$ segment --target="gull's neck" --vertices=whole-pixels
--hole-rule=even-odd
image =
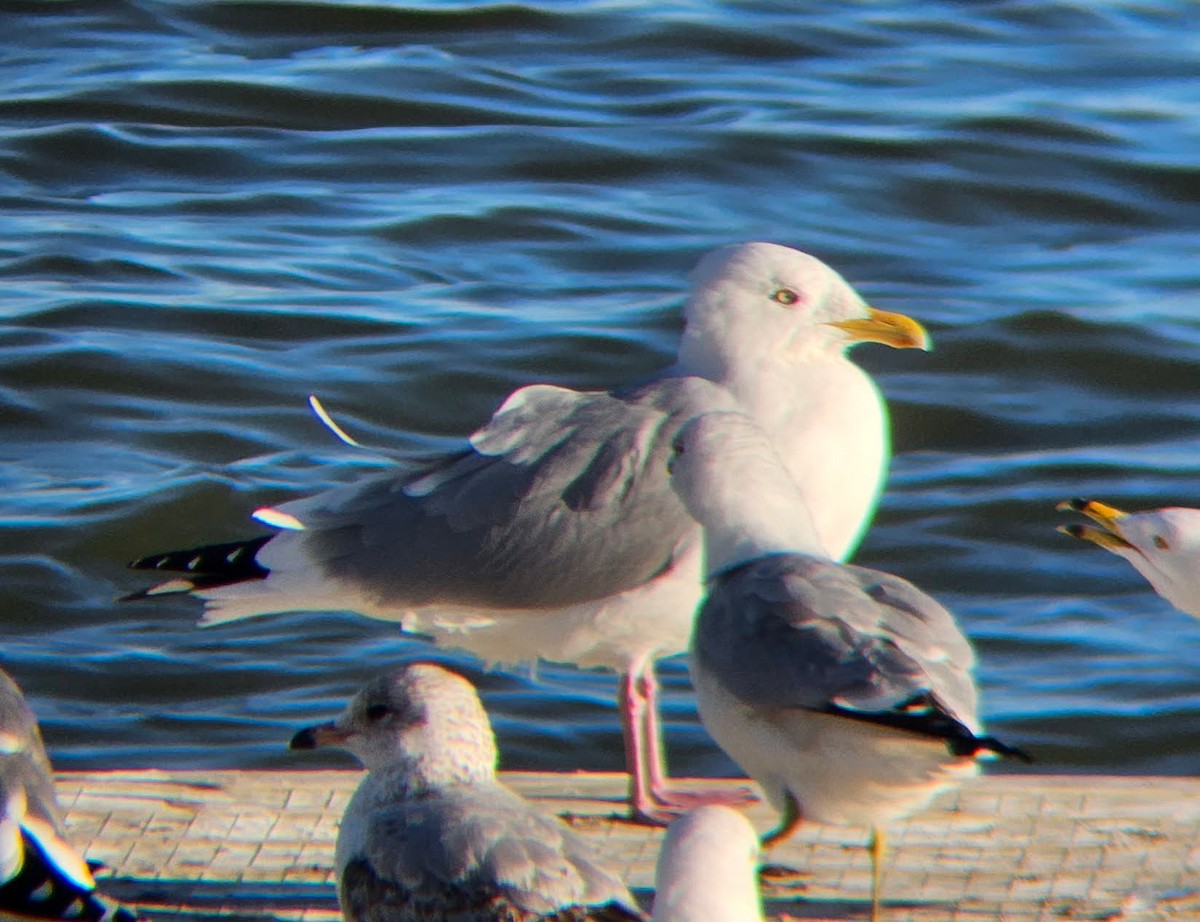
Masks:
[[[713,335],[705,336],[685,330],[676,362],[669,371],[674,375],[702,377],[721,385],[735,397],[742,408],[770,433],[792,429],[796,419],[807,419],[830,405],[838,405],[846,391],[869,391],[873,398],[875,392],[868,376],[847,357],[845,343],[832,332],[828,335],[811,335],[799,341],[766,343],[756,341],[740,343],[731,335],[723,340]]]
[[[698,340],[686,336],[674,372],[705,377],[724,387],[764,431],[798,488],[802,505],[809,510],[823,546],[834,559],[844,559],[855,547],[874,507],[883,482],[889,453],[887,411],[877,386],[865,372],[845,355],[846,343],[835,338],[822,337],[800,348],[759,347],[755,355],[732,362],[733,353],[714,351]]]
[[[706,579],[761,557],[787,553],[804,554],[829,559],[817,536],[807,510],[803,506],[790,510],[740,510],[733,522],[715,521],[704,528],[705,569]]]
[[[391,790],[401,792],[406,796],[417,796],[459,785],[495,781],[494,764],[481,761],[467,754],[451,753],[424,753],[419,756],[402,756],[385,765],[367,766],[371,776]]]
[[[829,558],[815,527],[807,505],[776,457],[751,456],[734,448],[726,460],[729,464],[705,483],[683,488],[688,509],[704,528],[705,574],[709,577],[760,557],[784,553],[796,553]]]

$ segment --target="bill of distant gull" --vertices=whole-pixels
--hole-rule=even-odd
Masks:
[[[134,922],[138,917],[128,909],[102,898],[96,891],[96,883],[84,858],[67,842],[64,816],[56,797],[51,766],[35,718],[17,684],[0,669],[0,913],[1,917],[94,922]]]
[[[1106,549],[1131,563],[1157,593],[1180,611],[1200,618],[1200,509],[1185,507],[1168,507],[1136,512],[1128,512],[1095,500],[1075,498],[1057,505],[1059,511],[1077,511],[1090,519],[1096,525],[1076,524],[1060,525],[1058,530]]]
[[[462,922],[530,922],[534,920],[628,922],[643,918],[627,888],[601,861],[587,842],[558,819],[540,812],[496,778],[497,751],[492,729],[474,687],[464,678],[433,663],[413,663],[373,680],[357,693],[337,720],[298,731],[291,743],[293,750],[335,745],[354,753],[368,771],[345,809],[335,847],[339,903],[347,922],[387,919],[404,920],[453,919]]]
[[[758,877],[759,841],[754,829],[742,813],[722,805],[706,805],[694,809],[676,819],[667,830],[657,859],[652,922],[764,922]]]
[[[698,613],[691,648],[690,668],[702,723],[727,754],[762,786],[768,800],[782,815],[779,827],[763,840],[770,847],[790,835],[803,820],[870,827],[873,919],[878,917],[885,825],[917,810],[939,792],[976,773],[979,755],[996,754],[1027,759],[1024,753],[983,733],[978,713],[974,652],[949,611],[908,581],[884,572],[835,562],[824,551],[803,498],[762,429],[743,413],[707,413],[689,423],[676,440],[671,482],[703,527],[708,593]]]
[[[581,392],[544,384],[514,391],[462,451],[413,467],[402,467],[309,497],[255,512],[256,519],[279,530],[252,539],[142,557],[133,568],[183,574],[130,598],[189,591],[206,600],[208,624],[283,610],[349,610],[402,623],[403,627],[502,665],[539,659],[616,670],[634,815],[657,817],[693,802],[666,782],[657,712],[655,660],[685,651],[700,592],[699,529],[670,488],[664,466],[671,441],[684,423],[701,410],[737,406],[753,416],[768,433],[811,509],[822,544],[835,559],[850,554],[873,512],[889,460],[887,413],[877,387],[845,354],[857,342],[877,342],[900,348],[928,346],[924,330],[910,318],[870,308],[837,273],[812,256],[777,244],[751,243],[718,250],[700,262],[684,312],[686,323],[676,363],[648,382],[608,392]]]

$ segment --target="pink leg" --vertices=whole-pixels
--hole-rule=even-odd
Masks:
[[[665,751],[661,722],[659,718],[659,695],[660,685],[657,679],[654,661],[649,660],[642,667],[639,678],[645,703],[643,719],[643,733],[646,741],[647,763],[650,790],[656,801],[661,803],[667,782]]]
[[[647,743],[645,736],[647,702],[638,673],[632,670],[620,676],[619,703],[625,747],[627,771],[630,777],[629,800],[631,819],[657,821],[652,812],[655,806],[650,789],[651,772],[647,770]]]
[[[755,801],[753,794],[746,788],[685,791],[671,790],[665,767],[664,751],[658,707],[659,684],[656,678],[654,664],[651,659],[621,678],[622,712],[626,741],[627,763],[631,775],[630,796],[631,814],[633,818],[660,824],[667,823],[681,813],[700,805],[717,803],[742,807]]]

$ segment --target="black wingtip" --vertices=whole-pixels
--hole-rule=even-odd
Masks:
[[[135,570],[186,574],[174,579],[120,597],[119,602],[135,602],[167,595],[185,594],[265,578],[271,571],[257,562],[256,555],[274,535],[263,535],[256,538],[143,556],[129,562],[128,567]]]
[[[268,534],[245,540],[206,545],[185,549],[147,555],[130,561],[127,565],[129,569],[175,572],[197,575],[250,578],[266,576],[269,571],[256,562],[256,556],[263,546],[276,535]]]

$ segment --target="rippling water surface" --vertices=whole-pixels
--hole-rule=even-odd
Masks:
[[[248,510],[361,476],[374,460],[334,441],[304,407],[315,391],[364,442],[422,450],[452,446],[522,382],[601,388],[650,373],[672,357],[686,272],[708,248],[762,238],[808,249],[836,267],[874,303],[924,319],[937,342],[931,355],[862,347],[855,357],[877,375],[892,405],[896,458],[886,498],[857,560],[908,576],[949,604],[978,644],[986,715],[995,731],[1035,751],[1044,770],[1191,773],[1200,768],[1200,623],[1174,612],[1116,559],[1055,533],[1057,499],[1082,493],[1130,506],[1200,503],[1200,8],[1188,2],[789,3],[769,2],[348,3],[337,0],[9,0],[0,11],[6,49],[0,60],[0,607],[3,663],[28,690],[60,767],[317,765],[283,750],[294,727],[335,711],[369,673],[423,648],[385,624],[332,613],[280,616],[200,631],[189,600],[122,606],[113,599],[144,584],[122,564],[140,553],[245,534]],[[545,665],[535,674],[478,673],[510,768],[615,768],[623,764],[610,676]],[[694,774],[731,769],[698,728],[681,661],[664,665],[674,767]]]

